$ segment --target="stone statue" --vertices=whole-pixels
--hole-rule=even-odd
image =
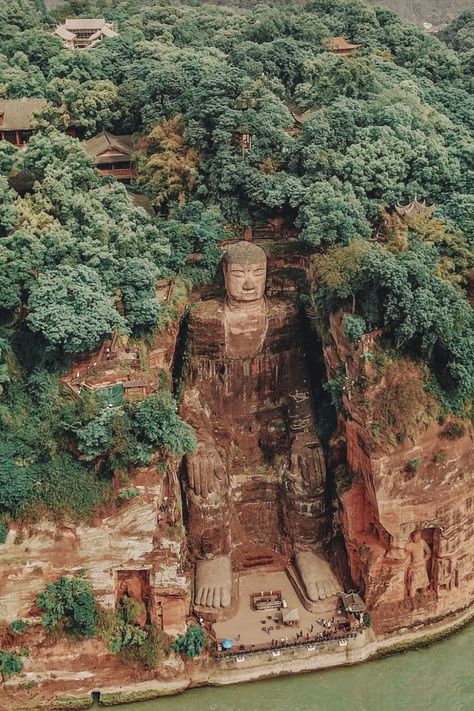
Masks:
[[[239,242],[228,247],[223,258],[226,300],[200,301],[193,310],[191,324],[192,344],[187,383],[183,397],[182,414],[195,428],[198,444],[194,453],[186,458],[186,496],[189,545],[196,559],[195,604],[218,608],[230,605],[232,586],[232,558],[251,559],[257,546],[271,556],[276,550],[295,555],[295,562],[308,596],[313,601],[337,593],[339,586],[327,563],[320,555],[320,547],[327,528],[325,463],[322,448],[315,431],[312,401],[309,389],[303,334],[296,305],[283,299],[266,300],[266,255],[261,248],[249,242]]]
[[[409,597],[414,597],[419,592],[425,591],[429,588],[430,584],[427,568],[427,564],[431,557],[431,549],[427,542],[422,538],[422,534],[420,530],[415,530],[411,536],[411,541],[407,544],[405,549],[409,556],[409,562],[407,574],[407,587]]]
[[[121,580],[119,587],[119,599],[121,600],[125,597],[132,599],[137,603],[137,615],[134,621],[134,623],[141,627],[145,626],[147,619],[147,615],[146,606],[143,599],[142,581],[139,575],[131,572],[129,576]]]

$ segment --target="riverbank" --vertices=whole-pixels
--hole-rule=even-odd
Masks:
[[[27,704],[19,705],[14,703],[13,681],[6,686],[11,688],[7,695],[0,698],[0,709],[17,709],[23,711],[32,711],[36,709],[71,709],[88,708],[93,704],[92,692],[101,705],[110,706],[148,700],[180,694],[189,689],[205,686],[224,686],[252,681],[357,665],[363,662],[429,645],[458,631],[474,619],[474,606],[433,625],[420,625],[418,629],[407,630],[382,638],[376,638],[372,630],[364,630],[354,639],[349,639],[346,647],[333,642],[324,643],[314,648],[285,649],[277,656],[267,652],[246,653],[244,660],[238,662],[236,658],[215,661],[210,668],[207,658],[186,663],[186,672],[171,681],[155,680],[99,688],[83,686],[66,694],[57,694],[54,698],[42,699],[38,688]]]

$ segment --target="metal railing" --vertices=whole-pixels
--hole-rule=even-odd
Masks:
[[[224,659],[248,655],[285,650],[300,650],[305,647],[315,647],[334,642],[341,642],[356,638],[358,634],[362,633],[366,627],[360,628],[357,632],[328,634],[321,637],[313,635],[309,637],[304,636],[302,639],[285,642],[278,642],[273,645],[266,643],[251,645],[240,645],[234,649],[216,651],[216,659]]]

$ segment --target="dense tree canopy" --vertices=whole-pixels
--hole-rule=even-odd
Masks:
[[[472,153],[474,128],[472,12],[466,12],[437,38],[401,21],[393,12],[355,0],[317,0],[291,7],[279,2],[240,12],[218,4],[85,0],[69,0],[49,13],[42,2],[0,0],[0,98],[44,97],[48,104],[36,118],[37,132],[23,151],[0,141],[0,422],[5,434],[0,444],[0,513],[16,516],[39,505],[76,514],[102,502],[112,472],[150,461],[152,450],[190,451],[194,437],[177,417],[175,400],[161,392],[141,404],[110,413],[98,402],[70,403],[58,389],[57,376],[71,365],[71,355],[93,349],[115,329],[142,339],[161,326],[162,310],[156,299],[156,280],[181,273],[191,282],[213,279],[227,225],[250,225],[268,218],[284,218],[315,254],[315,286],[322,316],[349,302],[346,332],[357,341],[365,329],[384,326],[396,348],[426,362],[439,398],[446,408],[466,413],[473,392],[473,314],[465,293],[473,263],[474,218]],[[80,141],[64,133],[73,125],[86,137],[105,130],[136,134],[138,176],[133,189],[144,192],[156,208],[153,216],[136,206],[123,184],[100,178]],[[118,24],[120,34],[87,52],[70,52],[51,34],[55,25],[70,15],[103,16]],[[416,198],[436,207],[433,215],[415,220],[398,218],[394,207]],[[335,34],[362,46],[352,57],[340,57],[329,50]]]

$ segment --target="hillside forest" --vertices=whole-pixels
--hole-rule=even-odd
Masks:
[[[160,306],[155,295],[156,280],[173,278],[183,292],[216,279],[222,243],[230,226],[247,227],[275,217],[290,225],[314,259],[314,290],[306,296],[315,310],[322,338],[331,312],[347,307],[346,333],[355,343],[368,331],[383,327],[392,357],[408,356],[423,367],[425,389],[438,403],[440,412],[471,418],[474,383],[474,317],[468,298],[474,272],[473,125],[473,11],[467,11],[438,37],[425,34],[389,10],[356,0],[313,0],[304,6],[258,5],[252,9],[198,3],[70,0],[48,11],[43,0],[0,0],[0,98],[46,98],[46,107],[35,118],[37,130],[24,150],[0,141],[0,519],[35,518],[46,513],[86,520],[111,499],[114,476],[126,483],[132,469],[148,463],[155,452],[183,455],[194,447],[194,432],[177,414],[177,392],[172,394],[168,383],[141,402],[108,409],[93,395],[72,399],[58,381],[80,354],[93,351],[116,330],[141,343],[156,339],[174,316],[172,305]],[[68,126],[81,126],[85,139],[103,131],[135,135],[137,176],[130,190],[111,178],[101,178],[81,141],[66,134]],[[104,17],[116,23],[120,34],[83,53],[66,50],[52,31],[66,16]],[[329,48],[334,35],[362,46],[350,57],[336,56]],[[432,208],[403,221],[394,208],[416,199]],[[153,215],[131,199],[131,191],[151,200]],[[29,174],[32,187],[17,192],[14,176]]]

